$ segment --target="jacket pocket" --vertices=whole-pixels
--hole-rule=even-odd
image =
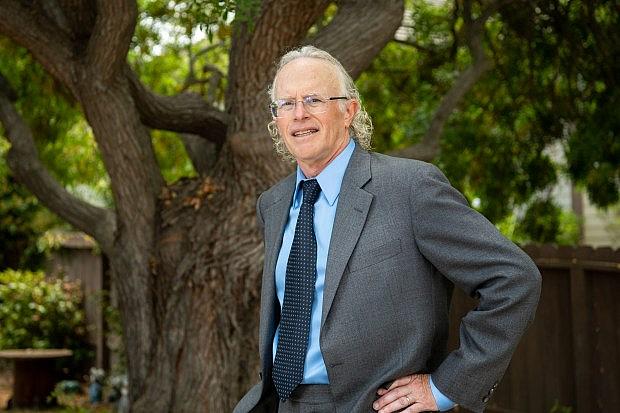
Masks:
[[[348,266],[349,272],[354,272],[382,262],[401,253],[402,249],[400,239],[394,239],[383,244],[377,247],[373,247],[359,251],[355,251],[350,260]]]

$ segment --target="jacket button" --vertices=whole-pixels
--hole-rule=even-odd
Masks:
[[[489,396],[484,396],[482,400],[483,403],[487,403],[489,400]]]

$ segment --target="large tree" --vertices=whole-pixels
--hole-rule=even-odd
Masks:
[[[7,160],[14,174],[50,209],[77,228],[93,236],[108,257],[119,298],[127,355],[133,411],[231,411],[234,402],[257,377],[256,338],[262,256],[261,239],[255,224],[255,202],[257,195],[289,171],[291,166],[275,158],[265,126],[268,121],[266,90],[273,75],[273,64],[284,51],[308,40],[309,28],[322,19],[329,2],[320,0],[299,2],[270,1],[237,3],[237,13],[252,15],[233,26],[225,110],[218,110],[197,94],[158,95],[143,84],[126,60],[139,11],[135,0],[76,1],[72,0],[33,1],[5,0],[0,7],[0,32],[27,50],[81,107],[93,133],[110,180],[114,208],[104,208],[87,203],[65,190],[40,160],[31,129],[12,105],[8,85],[1,85],[0,117],[11,145]],[[331,21],[312,34],[312,43],[336,55],[356,77],[391,38],[402,20],[402,1],[341,1]],[[161,129],[200,136],[205,143],[186,146],[199,176],[167,186],[156,159],[149,129]],[[205,8],[218,6],[220,2],[188,2]]]
[[[145,72],[168,70],[164,63],[146,64],[128,50],[157,42],[158,26],[150,31],[137,22],[138,4],[128,0],[3,0],[0,6],[0,33],[27,50],[54,80],[54,88],[79,107],[91,128],[109,179],[112,197],[108,207],[96,206],[64,189],[55,167],[36,150],[47,129],[34,126],[27,115],[37,106],[27,99],[20,101],[7,82],[0,81],[0,121],[11,144],[7,159],[13,175],[54,212],[75,227],[93,236],[107,255],[119,296],[134,411],[228,411],[251,383],[258,364],[256,344],[262,253],[261,238],[255,226],[256,195],[290,171],[292,166],[275,158],[265,126],[269,120],[266,91],[277,59],[287,49],[310,42],[333,53],[356,78],[383,51],[359,86],[366,89],[370,112],[377,120],[377,149],[393,149],[401,155],[439,161],[458,187],[483,199],[483,213],[496,220],[554,181],[543,148],[555,139],[573,140],[568,153],[575,176],[607,196],[601,205],[618,199],[618,156],[616,118],[609,115],[617,101],[617,73],[609,59],[616,47],[618,13],[608,2],[487,0],[456,0],[452,3],[407,6],[412,14],[404,22],[406,32],[385,49],[403,19],[404,1],[310,1],[238,0],[139,1],[145,21],[172,19],[190,35],[198,23],[219,31],[228,47],[226,74],[211,53],[224,50],[216,41],[202,49],[189,47],[181,94],[145,81]],[[172,183],[155,149],[164,130],[180,134],[196,175]],[[597,152],[582,144],[584,135],[601,143]],[[231,33],[225,32],[231,8],[236,13]],[[579,48],[575,42],[587,38]]]

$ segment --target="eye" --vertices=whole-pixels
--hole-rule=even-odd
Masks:
[[[319,104],[323,103],[323,101],[320,97],[313,95],[309,96],[304,97],[304,101],[307,102],[305,103],[311,106],[315,106]]]
[[[294,101],[289,99],[282,99],[277,101],[277,105],[279,109],[288,110],[294,107],[295,105]]]

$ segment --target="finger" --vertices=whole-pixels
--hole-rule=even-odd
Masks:
[[[410,383],[413,379],[413,375],[411,376],[406,376],[402,378],[396,380],[388,387],[388,391],[394,388],[406,385]]]
[[[413,376],[405,376],[405,377],[398,379],[394,381],[386,388],[382,387],[377,390],[377,394],[382,395],[386,393],[388,391],[400,386],[408,384],[413,380]]]
[[[383,407],[379,411],[379,413],[399,412],[406,408],[408,408],[415,404],[414,398],[408,395],[409,396],[404,396],[400,397],[388,404]]]
[[[378,410],[402,397],[408,396],[411,401],[405,404],[405,406],[409,404],[413,401],[413,397],[409,393],[411,392],[406,386],[402,386],[388,391],[373,403],[373,409]],[[400,407],[402,410],[403,406]]]

